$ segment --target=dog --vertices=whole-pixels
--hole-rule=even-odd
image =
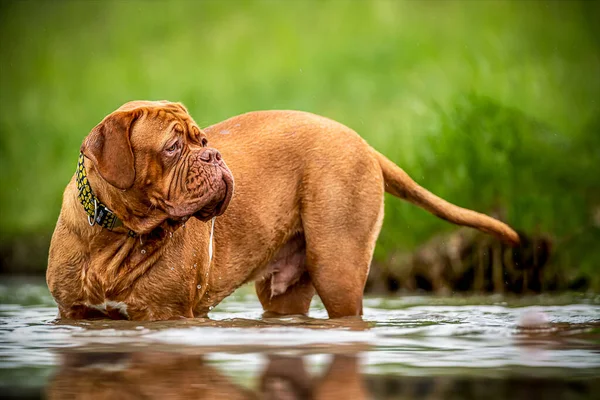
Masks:
[[[384,191],[400,197],[450,222],[484,231],[516,246],[520,236],[506,224],[485,215],[453,205],[419,186],[399,167],[368,145],[356,132],[341,124],[321,116],[299,111],[262,111],[246,113],[201,130],[182,104],[163,101],[136,101],[127,103],[103,119],[83,141],[76,172],[64,192],[61,212],[51,241],[46,281],[59,309],[59,318],[72,319],[99,317],[138,320],[160,320],[206,316],[210,310],[242,284],[254,281],[258,297],[266,314],[306,314],[315,293],[321,298],[330,318],[361,316],[363,291],[378,234],[382,225]]]

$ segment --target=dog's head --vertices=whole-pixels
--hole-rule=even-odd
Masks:
[[[133,101],[125,104],[109,115],[90,132],[80,150],[93,164],[88,174],[91,180],[97,178],[107,183],[111,198],[109,206],[136,232],[149,231],[166,220],[181,221],[192,215],[204,221],[222,214],[230,202],[233,191],[233,177],[218,151],[210,147],[206,136],[193,120],[183,105],[165,101]]]

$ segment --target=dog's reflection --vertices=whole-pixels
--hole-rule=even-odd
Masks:
[[[275,400],[284,399],[364,399],[368,396],[361,376],[359,362],[356,355],[341,355],[334,355],[326,372],[321,377],[311,377],[307,372],[302,357],[270,356],[268,365],[262,375],[259,392],[261,399]]]
[[[63,353],[63,361],[60,369],[49,385],[47,394],[49,399],[141,399],[186,399],[190,398],[205,399],[244,399],[253,398],[252,393],[232,383],[230,379],[204,361],[201,357],[159,352],[136,352],[132,353]]]
[[[67,352],[63,354],[62,365],[49,384],[46,395],[50,399],[153,399],[266,399],[272,400],[321,399],[362,399],[368,397],[360,372],[360,364],[357,355],[333,355],[325,373],[313,377],[307,370],[303,357],[269,355],[267,363],[255,382],[246,387],[227,376],[227,372],[204,360],[202,356],[160,352],[102,353]]]

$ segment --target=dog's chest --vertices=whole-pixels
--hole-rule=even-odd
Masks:
[[[112,297],[108,295],[101,299],[86,299],[83,304],[88,310],[90,314],[103,315],[112,319],[147,320],[157,320],[170,319],[190,316],[194,297],[193,291],[183,281],[179,286],[162,281],[163,285],[158,287],[157,283],[136,285],[127,296]]]
[[[121,271],[111,277],[106,274],[98,275],[91,272],[84,281],[84,286],[82,304],[95,314],[99,313],[112,319],[151,320],[190,317],[194,300],[200,291],[196,284],[198,273],[202,271],[199,260],[188,261],[182,258],[162,257],[156,260],[152,260],[152,267],[139,272],[140,266],[130,270],[124,265]],[[135,277],[136,272],[140,275]]]
[[[106,300],[102,303],[96,304],[85,303],[87,307],[100,312],[114,319],[129,319],[128,308],[127,303],[118,301]]]

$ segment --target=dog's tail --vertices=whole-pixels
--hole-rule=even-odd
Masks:
[[[435,195],[419,185],[403,170],[377,151],[373,150],[378,160],[382,170],[385,183],[385,191],[393,195],[410,202],[443,219],[455,224],[467,226],[489,233],[514,246],[520,243],[519,235],[511,228],[507,225],[489,216],[467,209],[459,207],[450,203]]]

